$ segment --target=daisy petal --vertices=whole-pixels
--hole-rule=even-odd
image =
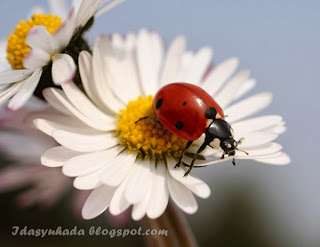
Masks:
[[[32,49],[40,49],[47,52],[49,54],[50,54],[54,51],[55,45],[53,44],[54,40],[52,36],[48,31],[43,25],[39,25],[35,26],[29,31],[25,41]]]
[[[213,50],[209,47],[204,47],[199,50],[194,56],[189,66],[185,71],[185,72],[182,76],[181,81],[183,81],[195,84],[195,85],[199,85],[206,71],[209,67],[213,54]]]
[[[0,92],[0,105],[2,104],[11,97],[22,88],[26,80],[23,80],[23,81],[15,83],[5,88],[2,88]]]
[[[11,70],[11,66],[6,57],[7,44],[7,40],[3,39],[0,39],[0,70],[1,72],[9,70]],[[0,81],[0,86],[1,84],[1,79]]]
[[[134,204],[132,211],[132,218],[137,221],[141,220],[146,214],[147,213],[149,204],[152,204],[151,200],[156,199],[151,197],[153,196],[159,198],[160,195],[153,195],[153,186],[155,186],[155,182],[154,181],[151,185],[151,186],[148,187],[146,195],[144,199],[138,203]],[[155,167],[153,164],[150,168],[151,174],[150,173],[151,179],[153,182],[156,175],[155,174]]]
[[[169,192],[167,184],[167,180],[166,167],[164,162],[163,161],[159,161],[153,173],[152,183],[153,183],[151,187],[152,192],[151,193],[151,198],[147,201],[149,201],[147,209],[147,216],[152,219],[156,219],[156,218],[160,217],[165,210],[167,206],[169,198]]]
[[[250,79],[248,80],[244,83],[241,86],[237,91],[233,97],[233,101],[234,101],[240,98],[255,87],[256,83],[256,80],[254,79]]]
[[[272,159],[277,158],[283,155],[284,153],[280,151],[281,152],[270,153],[272,154],[259,155],[254,157],[252,156],[251,158],[259,159],[263,160],[261,159]],[[246,159],[247,156],[239,156],[239,158]]]
[[[92,81],[94,81],[98,79],[101,80],[105,80],[104,78],[104,74],[98,71],[96,71],[94,76],[93,60],[92,57],[90,53],[86,51],[82,51],[79,56],[79,68],[82,81],[86,92],[92,101],[101,109],[108,113],[115,112],[116,112],[116,110],[112,111],[106,106],[102,99],[100,95],[101,88],[100,87],[99,80],[98,83],[92,83]],[[100,49],[98,47],[98,40],[95,44],[94,53],[96,53],[99,55],[95,55],[95,67],[97,66],[101,66],[103,58],[99,57],[100,53],[96,50]]]
[[[270,93],[261,93],[250,97],[235,104],[229,107],[225,110],[225,115],[227,115],[227,121],[230,123],[234,122],[254,114],[264,109],[271,103],[272,99],[272,94]]]
[[[261,145],[248,147],[245,147],[245,152],[246,150],[249,154],[249,156],[246,156],[246,154],[242,152],[236,152],[236,157],[242,156],[247,157],[249,157],[261,155],[266,155],[278,152],[282,149],[282,146],[280,144],[271,142],[270,143],[266,143]],[[222,150],[210,149],[208,148],[204,151],[208,151],[203,154],[203,155],[207,157],[213,156],[216,157],[221,157],[222,153]],[[185,158],[183,159],[187,162],[188,162]],[[239,147],[242,148],[242,146]],[[188,160],[191,161],[191,159]]]
[[[41,164],[50,167],[58,167],[63,166],[65,162],[71,158],[81,154],[80,152],[77,152],[66,148],[62,146],[58,146],[47,150],[46,152],[42,154],[41,159]]]
[[[77,13],[76,22],[76,26],[79,27],[83,27],[94,14],[96,10],[97,10],[99,6],[101,1],[97,0],[83,0]]]
[[[136,98],[143,93],[140,88],[138,76],[136,68],[134,62],[133,58],[133,54],[132,48],[128,48],[126,43],[123,39],[119,34],[113,34],[111,40],[106,41],[105,45],[109,46],[109,52],[105,56],[106,65],[108,80],[113,83],[110,83],[110,87],[113,92],[123,103],[127,103],[131,100],[137,99]],[[124,70],[127,73],[123,73]]]
[[[49,0],[48,3],[50,11],[51,14],[54,15],[59,16],[63,19],[65,19],[67,16],[66,9],[67,9],[66,2],[63,0]]]
[[[44,174],[43,170],[37,165],[29,166],[31,165],[12,165],[14,166],[9,166],[1,169],[0,178],[1,183],[0,186],[0,192],[6,192],[25,187],[25,188],[29,185],[35,181],[42,178]]]
[[[249,156],[257,156],[273,154],[279,152],[281,149],[282,151],[282,146],[280,144],[271,142],[261,145],[248,148],[245,150],[249,152]],[[237,152],[237,156],[241,156],[240,155],[245,157],[245,154],[241,152]]]
[[[187,170],[182,166],[175,168],[176,163],[178,162],[176,160],[172,158],[168,158],[167,161],[168,169],[172,177],[183,184],[184,185],[194,193],[198,196],[202,198],[207,198],[210,196],[211,192],[209,186],[204,182],[202,180],[191,174],[190,174],[186,177],[184,177],[184,173],[185,174]]]
[[[76,177],[73,183],[73,185],[76,189],[83,190],[91,190],[96,188],[101,185],[101,182],[99,180],[99,176],[101,172],[101,170],[97,170],[97,171],[81,176]]]
[[[64,107],[80,120],[91,127],[98,130],[104,131],[113,130],[115,129],[115,125],[111,124],[105,125],[105,122],[101,121],[97,121],[96,119],[91,119],[86,116],[85,116],[73,105],[71,103],[67,98],[63,91],[58,89],[52,88],[50,88],[51,93],[64,105]]]
[[[136,155],[134,154],[129,153],[125,150],[122,152],[110,162],[110,164],[109,168],[102,173],[100,177],[100,180],[105,184],[114,187],[118,186],[127,176],[131,168],[134,164],[136,159]]]
[[[138,34],[137,45],[137,60],[139,72],[143,90],[145,95],[153,94],[157,91],[158,83],[158,79],[160,68],[162,56],[163,52],[162,53],[163,48],[161,39],[158,35],[154,33],[150,33],[143,28]]]
[[[94,90],[96,98],[97,96],[104,107],[101,109],[112,114],[117,113],[119,109],[124,108],[124,104],[119,101],[112,93],[110,89],[107,72],[105,71],[106,67],[104,54],[108,54],[109,47],[108,45],[109,41],[107,36],[100,36],[97,40],[94,45],[92,58],[93,64],[92,63],[93,74],[93,78],[96,83],[92,83],[92,90]]]
[[[178,181],[173,178],[168,171],[167,173],[167,177],[169,192],[172,199],[181,210],[188,214],[192,214],[196,212],[198,208],[198,205],[191,191],[184,185]]]
[[[267,159],[269,158],[259,159],[255,159],[255,161],[256,161],[269,164],[278,165],[285,165],[290,163],[291,161],[290,157],[286,154],[284,153],[280,153],[282,154],[278,157]]]
[[[36,118],[33,120],[33,124],[40,130],[46,134],[52,136],[53,131],[57,130],[61,130],[73,132],[77,132],[85,134],[98,134],[101,132],[91,131],[93,130],[89,131],[88,130],[84,124],[79,121],[77,121],[77,119],[62,115],[54,114],[44,114],[45,119],[40,118]],[[65,124],[66,122],[70,124],[71,125],[66,126]],[[51,119],[55,119],[56,120],[51,120]]]
[[[248,135],[243,136],[239,136],[237,137],[244,138],[241,144],[241,148],[245,148],[264,144],[270,142],[274,140],[279,136],[276,134],[265,132],[255,132],[251,133],[246,134]]]
[[[23,66],[28,69],[32,70],[36,70],[42,67],[43,67],[49,63],[51,59],[50,54],[45,51],[41,50],[42,49],[34,48],[36,49],[31,49],[23,61]]]
[[[182,56],[181,60],[181,64],[180,69],[178,76],[178,80],[176,81],[182,81],[184,80],[184,76],[187,72],[189,70],[190,66],[192,63],[194,57],[194,53],[191,51],[185,51]],[[197,84],[196,82],[192,82],[192,83],[196,83]]]
[[[75,16],[75,12],[73,7],[69,13],[68,17],[64,22],[53,35],[56,42],[55,45],[56,45],[55,50],[60,50],[60,51],[67,47],[74,33],[75,29],[75,21],[76,23]]]
[[[126,200],[125,195],[125,191],[128,183],[129,177],[127,177],[116,190],[116,191],[111,201],[109,210],[112,215],[118,215],[125,211],[130,205],[130,203]]]
[[[219,92],[215,98],[215,99],[219,104],[222,108],[224,108],[233,101],[233,98],[236,93],[241,86],[248,80],[250,73],[249,71],[241,71],[232,78],[223,89]]]
[[[249,152],[249,155],[244,154],[246,153],[240,152],[236,152],[236,156],[226,157],[224,159],[220,159],[220,157],[222,153],[222,151],[214,155],[218,159],[210,159],[210,158],[206,160],[196,160],[195,165],[199,167],[204,166],[206,166],[216,164],[223,162],[230,161],[234,158],[237,159],[243,159],[254,160],[259,159],[257,160],[267,159],[272,160],[270,159],[275,159],[283,155],[283,153],[278,151],[282,150],[282,146],[276,143],[266,143],[268,144],[264,144],[257,147],[248,148],[245,150]],[[192,158],[185,156],[182,161],[186,163],[186,164],[190,164],[192,159]]]
[[[267,115],[269,116],[265,116],[253,118],[246,120],[234,123],[233,123],[232,127],[235,133],[239,133],[243,134],[249,132],[247,131],[253,132],[263,130],[274,126],[278,126],[281,125],[282,119],[282,117],[277,115]]]
[[[98,11],[94,16],[96,18],[105,13],[106,12],[107,12],[121,3],[125,1],[126,0],[116,0],[114,1],[113,1],[109,4],[103,8]]]
[[[32,96],[37,86],[39,81],[42,74],[42,68],[36,70],[24,84],[20,89],[13,97],[10,101],[8,105],[8,109],[9,108],[12,110],[16,110],[23,106]]]
[[[84,219],[91,219],[96,217],[105,211],[108,207],[115,191],[117,189],[105,185],[101,185],[101,186],[93,190],[89,197],[87,199],[83,207],[82,211],[82,215]]]
[[[285,122],[283,125],[275,126],[272,128],[265,131],[268,131],[275,134],[279,135],[285,132],[286,131],[286,127],[284,126]]]
[[[0,85],[5,84],[12,83],[23,80],[30,76],[30,75],[35,72],[32,70],[26,69],[23,69],[19,70],[15,70],[5,71],[0,73]]]
[[[47,102],[55,109],[60,112],[67,115],[71,115],[72,113],[59,101],[55,95],[52,90],[52,88],[47,88],[42,91],[42,94]]]
[[[238,66],[238,62],[239,63],[237,58],[231,58],[216,66],[218,67],[214,68],[204,81],[202,85],[202,88],[208,92],[210,92],[214,95],[217,95],[216,94],[221,87],[226,81],[234,72]]]
[[[145,215],[147,210],[149,200],[151,196],[152,189],[150,188],[149,188],[145,198],[144,200],[136,204],[134,204],[132,211],[132,219],[136,221],[140,221]]]
[[[94,105],[80,89],[72,82],[67,84],[62,85],[62,87],[66,95],[72,104],[76,106],[79,111],[88,118],[98,122],[101,122],[102,125],[106,125],[110,126],[111,125],[115,125],[114,117],[109,116],[104,113]]]
[[[184,37],[183,36],[179,36],[173,41],[168,50],[167,55],[165,60],[161,78],[160,81],[160,85],[161,87],[169,83],[176,82],[178,78],[178,75],[181,64],[182,56],[184,52],[186,45],[186,41]]]
[[[109,160],[111,160],[117,155],[121,152],[121,147],[117,146],[116,147],[105,150],[98,152],[93,152],[85,154],[80,155],[72,158],[65,162],[65,163],[62,170],[65,175],[73,177],[78,176],[82,176],[94,172],[103,167],[109,163]]]
[[[58,85],[62,85],[68,83],[70,83],[73,79],[76,71],[76,67],[75,63],[73,59],[70,55],[64,54],[55,54],[52,59],[53,62],[52,67],[52,77],[54,84]]]
[[[126,188],[125,195],[127,201],[133,204],[139,202],[143,200],[147,192],[148,187],[150,186],[152,181],[151,180],[152,176],[151,175],[150,168],[151,164],[149,159],[145,159],[136,164],[135,162],[135,166],[134,169],[131,174]]]
[[[91,73],[92,69],[92,65],[91,60],[92,62],[92,57],[90,53],[87,51],[81,51],[79,55],[79,70],[81,78],[85,91],[88,96],[97,106],[101,108],[101,104],[97,98],[98,97],[94,97],[94,91],[92,88],[92,84],[91,78],[92,74]]]
[[[100,151],[117,145],[119,141],[118,138],[114,137],[114,133],[94,134],[88,135],[76,133],[60,130],[55,130],[52,134],[53,138],[59,143],[64,146],[75,151],[84,152],[91,152]]]

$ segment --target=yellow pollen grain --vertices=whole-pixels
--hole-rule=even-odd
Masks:
[[[25,39],[28,33],[31,28],[37,25],[43,25],[47,29],[49,33],[53,33],[60,27],[62,23],[62,19],[57,16],[46,14],[34,14],[33,17],[25,21],[21,19],[13,32],[13,33],[8,36],[7,43],[7,59],[11,65],[12,69],[23,69],[23,60],[27,55],[30,49],[30,47],[26,44]]]
[[[164,126],[149,119],[145,119],[135,123],[140,118],[148,116],[155,117],[152,106],[153,96],[144,97],[140,96],[137,100],[129,102],[126,109],[120,110],[118,117],[117,129],[116,131],[117,135],[121,140],[121,144],[127,146],[130,150],[139,151],[141,155],[154,158],[162,158],[166,155],[169,155],[178,157],[181,153],[187,142],[187,141],[176,136],[167,130]]]

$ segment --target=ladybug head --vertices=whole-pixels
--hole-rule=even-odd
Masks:
[[[234,156],[236,152],[236,150],[244,152],[248,155],[248,153],[242,150],[238,149],[238,144],[240,144],[242,140],[237,141],[235,140],[233,135],[233,131],[230,124],[223,119],[215,119],[207,129],[206,132],[206,138],[205,143],[209,144],[216,139],[219,139],[219,143],[225,154],[229,156]]]
[[[243,152],[248,155],[249,155],[249,153],[243,150],[237,148],[238,144],[240,144],[242,140],[241,138],[239,141],[236,141],[232,138],[228,138],[222,141],[221,142],[220,147],[224,150],[224,154],[227,154],[229,156],[234,156],[236,152],[236,150],[239,151]],[[234,161],[235,162],[233,158],[233,165],[234,163],[235,165]]]
[[[238,144],[237,140],[236,142],[233,138],[228,138],[221,141],[220,146],[225,152],[226,153],[230,156],[234,156],[235,155],[235,151],[237,148]]]

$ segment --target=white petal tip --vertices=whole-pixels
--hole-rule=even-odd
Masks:
[[[190,214],[191,215],[197,212],[198,210],[198,206],[196,207],[186,207],[182,209],[186,214]]]
[[[76,66],[74,61],[72,57],[66,54],[56,54],[53,58],[52,72],[52,76],[53,82],[57,85],[62,85],[68,83],[70,83],[73,79],[75,75],[76,71]]]
[[[82,218],[85,220],[90,220],[95,218],[101,214],[103,213],[101,213],[97,215],[98,214],[93,214],[92,212],[88,211],[86,211],[83,207],[82,214]]]
[[[291,159],[290,156],[284,153],[280,156],[275,158],[269,158],[271,159],[266,158],[262,159],[255,159],[256,161],[267,164],[276,165],[289,165],[287,164],[291,163]]]
[[[211,193],[210,187],[206,184],[204,184],[198,187],[197,188],[197,196],[201,198],[206,199],[210,197]]]

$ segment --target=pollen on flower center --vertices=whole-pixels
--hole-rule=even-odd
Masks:
[[[21,19],[12,34],[9,35],[7,45],[7,59],[11,65],[13,69],[23,69],[23,61],[31,48],[25,43],[25,39],[28,33],[31,28],[37,25],[43,25],[47,29],[50,34],[54,33],[60,26],[62,22],[61,18],[57,16],[46,14],[34,14],[31,18],[25,21]]]
[[[149,119],[145,119],[135,123],[139,118],[148,116],[155,117],[152,108],[153,96],[144,97],[140,96],[137,100],[129,102],[126,109],[121,110],[118,115],[117,134],[120,139],[122,144],[127,146],[131,150],[139,151],[142,155],[161,158],[165,155],[179,156],[186,145],[187,141],[180,138],[168,131],[164,126]]]

